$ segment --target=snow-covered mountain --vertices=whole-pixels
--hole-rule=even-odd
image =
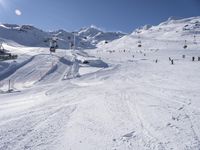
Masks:
[[[151,38],[151,37],[157,39],[167,39],[176,40],[182,38],[180,39],[191,40],[190,37],[190,36],[199,35],[200,33],[200,17],[195,17],[183,19],[175,19],[170,17],[168,20],[156,26],[144,26],[144,27],[133,32],[132,35],[138,35]]]
[[[22,25],[22,26],[10,24],[3,24],[1,25],[0,26],[0,38],[4,39],[11,40],[22,45],[29,46],[34,46],[36,47],[41,46],[43,47],[48,45],[47,41],[46,43],[45,40],[45,39],[49,37],[49,34],[32,26],[28,25]]]
[[[200,40],[200,17],[192,17],[190,18],[182,19],[178,19],[170,18],[166,21],[155,26],[146,25],[137,29],[130,34],[123,37],[105,45],[101,46],[102,49],[138,49],[138,43],[141,43],[142,47],[140,48],[147,49],[173,49],[179,45],[180,46],[181,45],[180,49],[182,49],[185,43],[189,46],[187,47],[192,49],[196,48],[197,44]]]
[[[117,32],[105,32],[98,28],[94,26],[92,26],[88,28],[82,28],[78,33],[79,36],[87,41],[89,41],[94,45],[99,44],[97,43],[102,42],[106,44],[113,40],[118,39],[125,35],[125,33]]]
[[[0,27],[0,38],[13,41],[22,45],[36,47],[48,47],[49,45],[48,39],[56,35],[58,38],[58,43],[60,48],[69,48],[70,43],[73,42],[73,37],[75,35],[71,32],[63,31],[65,30],[60,30],[52,32],[46,32],[39,29],[33,26],[29,25],[22,25],[22,26],[10,24],[1,24]],[[99,29],[95,27],[91,26],[92,27],[82,29],[76,33],[76,48],[81,49],[85,49],[96,48],[97,44],[103,41],[106,42],[106,43],[121,37],[125,35],[124,33],[116,32],[104,32]]]

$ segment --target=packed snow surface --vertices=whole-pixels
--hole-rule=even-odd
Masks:
[[[200,77],[200,62],[191,60],[192,56],[200,56],[200,52],[196,50],[152,51],[146,52],[146,56],[139,52],[120,52],[110,53],[106,51],[99,52],[99,50],[87,52],[94,56],[100,57],[109,64],[108,68],[91,66],[82,64],[79,69],[80,77],[68,79],[63,79],[67,74],[72,62],[69,54],[61,59],[58,54],[50,55],[45,52],[31,56],[24,56],[27,60],[17,60],[14,72],[8,74],[6,78],[2,75],[0,101],[0,149],[5,150],[10,150],[33,149],[42,150],[46,149],[50,150],[79,149],[135,149],[187,149],[198,150],[200,147],[199,135],[200,137],[200,104],[199,100],[200,94]],[[7,93],[8,80],[11,80],[13,92]],[[169,62],[168,57],[174,58],[174,66]],[[1,63],[2,67],[7,67],[6,63]],[[17,61],[22,61],[23,65],[19,65]],[[183,54],[187,56],[184,60],[182,57]],[[154,63],[157,58],[159,63]],[[4,68],[2,72],[7,73]]]

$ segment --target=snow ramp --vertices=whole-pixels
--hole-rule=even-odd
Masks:
[[[69,67],[72,63],[66,59],[64,58],[59,57],[55,55],[43,54],[39,54],[41,55],[36,55],[27,60],[20,64],[15,63],[11,63],[9,67],[2,72],[2,74],[0,71],[0,79],[2,80],[3,84],[3,85],[7,85],[9,79],[11,82],[11,87],[14,88],[20,89],[25,87],[29,87],[36,83],[48,83],[55,82],[61,79],[65,73],[69,68]]]

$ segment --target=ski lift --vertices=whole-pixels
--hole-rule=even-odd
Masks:
[[[142,47],[142,43],[140,39],[140,36],[138,36],[138,47]]]
[[[71,38],[72,37],[68,36],[68,40],[71,40]]]
[[[50,39],[50,52],[55,53],[57,48],[58,48],[57,39],[58,38],[52,37],[54,38]]]
[[[69,47],[71,50],[74,46],[74,43],[70,41],[69,43]]]
[[[142,47],[141,41],[139,39],[138,43],[138,47]]]
[[[185,49],[188,47],[186,43],[187,41],[185,39],[185,43],[183,47]]]
[[[185,46],[182,48],[186,49],[187,47],[187,45],[183,45]]]

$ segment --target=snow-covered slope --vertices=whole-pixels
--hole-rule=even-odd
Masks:
[[[49,34],[32,26],[28,25],[23,25],[21,26],[9,24],[3,24],[1,25],[0,26],[0,38],[2,39],[11,40],[18,43],[22,45],[28,46],[32,46],[39,47],[47,46],[50,45],[46,42],[45,41],[49,36]]]
[[[40,47],[26,47],[20,46],[13,42],[10,44],[3,43],[4,47],[19,55],[15,61],[9,60],[0,63],[0,150],[199,150],[200,146],[200,64],[200,45],[199,41],[195,44],[188,40],[188,49],[183,49],[182,40],[193,35],[193,30],[198,32],[199,28],[194,29],[192,21],[199,18],[197,17],[173,22],[169,21],[158,25],[162,28],[162,32],[153,27],[147,26],[139,30],[141,35],[142,47],[138,48],[137,45],[136,33],[122,38],[116,41],[108,43],[110,47],[109,51],[102,49],[96,49],[80,51],[66,51],[62,49],[58,49],[53,55],[49,53],[48,48]],[[186,22],[191,25],[191,30],[181,31],[180,37],[176,39],[170,38],[171,34],[177,34],[172,30],[176,27],[183,26]],[[174,26],[169,32],[169,37],[164,37],[161,36],[169,26]],[[8,91],[9,83],[12,90]],[[169,58],[174,60],[173,65]],[[192,57],[196,58],[192,62]],[[183,32],[188,34],[181,35]],[[19,26],[13,26],[14,29]],[[148,34],[152,31],[152,35]],[[135,41],[136,45],[132,45]]]
[[[137,29],[134,33],[133,31],[132,35],[136,35],[138,34],[142,37],[146,37],[158,39],[162,39],[181,40],[187,40],[192,41],[191,36],[198,35],[200,35],[200,17],[193,17],[191,18],[174,20],[173,18],[169,18],[167,21],[162,23],[157,26],[154,26],[146,28],[146,26],[143,27],[145,28],[139,29]]]
[[[0,25],[0,38],[6,40],[11,40],[15,42],[25,46],[38,47],[48,47],[49,45],[48,39],[52,37],[53,36],[57,36],[58,38],[58,43],[60,48],[70,48],[70,43],[73,42],[73,33],[64,31],[65,30],[60,30],[52,32],[46,32],[29,25],[21,25],[23,26],[8,24],[4,24]],[[103,41],[105,41],[109,42],[116,39],[121,37],[126,34],[124,34],[119,32],[104,32],[99,29],[95,28],[91,26],[91,27],[88,28],[83,30],[83,29],[76,33],[76,48],[79,49],[87,49],[96,48],[97,44]]]
[[[152,49],[173,49],[179,47],[179,49],[183,49],[183,47],[185,44],[185,39],[187,45],[189,49],[196,49],[198,45],[196,44],[200,42],[200,17],[194,17],[190,18],[176,20],[173,20],[173,18],[169,18],[167,21],[160,24],[156,26],[152,26],[148,25],[145,26],[135,30],[132,34],[125,36],[112,42],[100,47],[102,49],[115,50],[113,49],[120,50],[126,49],[129,50]],[[139,41],[141,42],[142,47],[138,49]]]
[[[172,149],[177,150],[183,150],[188,149],[195,150],[199,150],[200,144],[199,140],[200,132],[199,100],[200,82],[200,61],[191,62],[192,56],[200,56],[200,50],[170,50],[154,51],[150,52],[144,57],[143,53],[131,52],[119,52],[109,53],[105,51],[92,50],[87,52],[96,57],[89,57],[86,53],[80,54],[79,59],[95,60],[99,57],[110,64],[108,68],[99,67],[99,68],[85,64],[80,64],[80,77],[68,80],[64,78],[71,69],[71,54],[59,49],[55,55],[49,55],[44,48],[36,49],[38,48],[26,48],[31,52],[36,51],[27,55],[23,55],[15,62],[0,62],[1,74],[0,91],[0,149],[5,150],[19,150],[23,149],[32,150],[66,150],[70,149],[77,150],[83,149],[92,150],[96,149],[139,150],[168,150]],[[9,79],[11,82],[11,87],[15,90],[11,93],[5,93],[8,87]],[[171,65],[168,59],[169,56],[175,60],[175,65]],[[4,76],[6,70],[14,69],[14,71]],[[183,54],[187,56],[184,60],[182,57]],[[155,63],[155,59],[158,59],[158,63]]]

